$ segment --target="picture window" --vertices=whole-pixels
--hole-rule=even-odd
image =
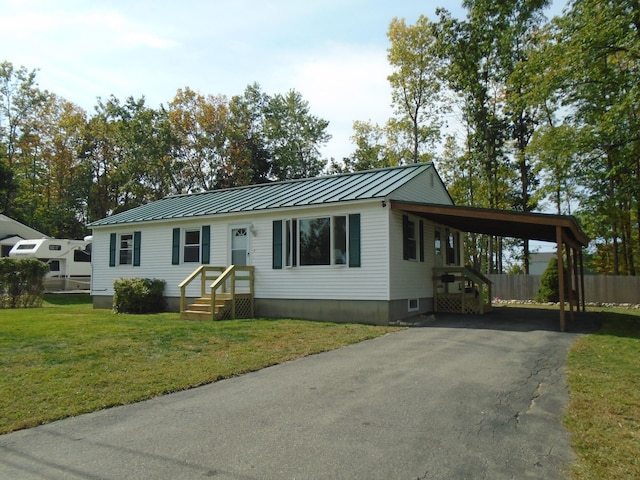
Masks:
[[[292,219],[284,221],[284,231],[285,265],[289,267],[302,266],[337,265],[348,265],[349,246],[348,241],[348,224],[346,215],[314,218]]]

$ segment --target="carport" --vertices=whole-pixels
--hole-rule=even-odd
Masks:
[[[565,331],[566,321],[565,304],[568,299],[571,320],[575,309],[585,311],[583,248],[588,245],[589,239],[573,216],[538,213],[529,213],[471,207],[451,206],[391,200],[391,209],[413,214],[426,219],[464,232],[542,241],[557,243],[558,266],[566,264],[568,272],[568,296],[560,287],[560,330]],[[563,268],[559,268],[559,284],[564,285],[565,273]]]

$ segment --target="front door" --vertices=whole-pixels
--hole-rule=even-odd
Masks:
[[[250,246],[249,227],[245,226],[240,227],[234,227],[231,231],[231,264],[238,266],[244,266],[249,265]]]

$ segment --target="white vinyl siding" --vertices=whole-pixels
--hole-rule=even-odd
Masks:
[[[394,191],[389,197],[389,199],[413,202],[420,202],[447,205],[452,205],[451,199],[444,185],[434,169],[432,168],[419,175],[411,181]]]
[[[403,260],[403,212],[391,211],[390,216],[391,225],[389,229],[390,274],[390,296],[391,300],[429,297],[433,297],[433,285],[432,274],[434,254],[433,242],[434,238],[434,228],[431,222],[423,220],[424,238],[424,263],[417,260]],[[419,227],[420,217],[408,216],[416,225],[416,249],[418,260],[420,251],[419,240]]]
[[[142,232],[141,252],[145,260],[140,267],[108,268],[109,258],[109,234],[131,231],[131,225],[126,228],[106,227],[94,228],[94,277],[92,293],[96,295],[113,295],[113,280],[123,277],[158,278],[166,281],[165,296],[178,297],[180,293],[178,285],[200,265],[193,263],[172,265],[172,228],[180,228],[186,230],[199,228],[205,224],[211,226],[211,251],[210,266],[227,266],[231,260],[230,243],[232,226],[243,225],[250,226],[250,264],[255,266],[255,297],[259,298],[389,300],[388,235],[388,207],[384,209],[379,201],[369,202],[354,202],[330,207],[291,209],[281,209],[242,215],[220,215],[179,222],[152,222],[135,225],[135,229]],[[361,213],[361,267],[351,268],[341,265],[323,265],[275,270],[272,267],[272,236],[273,220],[283,220],[290,218],[348,215],[354,213]],[[188,296],[199,296],[199,282],[193,282],[193,288],[189,289]]]
[[[268,223],[265,234],[269,240],[268,244],[261,241],[255,251],[256,279],[256,298],[299,299],[388,300],[388,261],[386,240],[387,220],[387,212],[378,201],[371,203],[354,203],[340,206],[316,208],[298,212],[284,213],[272,212],[270,217],[260,220],[258,238],[265,227],[263,222]],[[307,216],[347,216],[352,213],[361,213],[361,266],[352,268],[342,265],[325,265],[303,266],[293,268],[285,266],[281,269],[272,269],[272,252],[271,245],[273,220],[283,220]]]

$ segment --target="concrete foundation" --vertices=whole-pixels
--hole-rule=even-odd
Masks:
[[[409,304],[409,300],[405,299],[389,301],[353,300],[273,299],[256,298],[255,303],[255,316],[261,318],[287,318],[326,321],[345,323],[359,323],[377,325],[386,325],[433,311],[433,298],[418,298],[417,307]],[[111,309],[113,304],[113,297],[93,295],[93,308]],[[166,297],[168,310],[176,312],[180,310],[180,299],[176,297]],[[188,299],[186,303],[190,303],[193,299]]]

